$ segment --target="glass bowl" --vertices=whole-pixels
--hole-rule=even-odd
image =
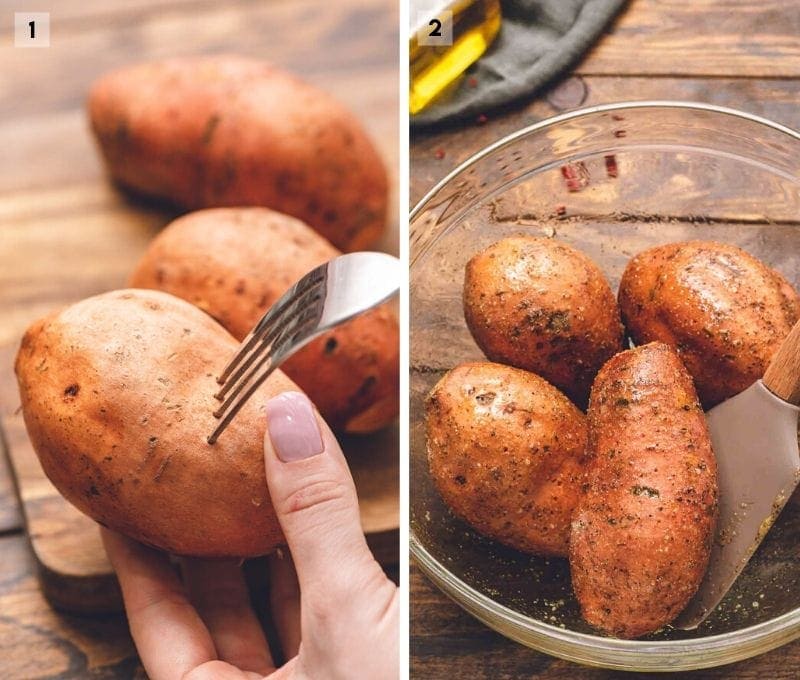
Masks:
[[[509,638],[567,660],[609,668],[642,671],[689,670],[734,662],[767,651],[800,636],[800,501],[793,498],[721,606],[695,632],[668,628],[644,638],[629,642],[600,636],[582,621],[571,587],[567,560],[532,558],[481,536],[450,513],[438,495],[428,474],[423,423],[423,398],[444,372],[460,362],[484,358],[465,327],[461,299],[464,266],[472,255],[504,236],[527,234],[559,238],[585,252],[604,270],[615,291],[627,260],[635,253],[657,244],[697,237],[735,243],[784,273],[796,286],[800,281],[800,134],[753,115],[707,105],[672,102],[638,102],[592,107],[551,118],[513,134],[483,150],[443,179],[411,213],[410,319],[411,323],[410,538],[412,555],[430,579],[469,613]]]

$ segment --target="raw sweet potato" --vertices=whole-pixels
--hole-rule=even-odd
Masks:
[[[92,297],[31,325],[24,337],[15,364],[26,428],[46,475],[69,501],[100,523],[140,541],[180,555],[249,557],[272,551],[283,539],[266,486],[262,444],[266,426],[264,404],[273,394],[298,388],[278,370],[245,405],[213,447],[205,441],[218,422],[211,413],[218,407],[216,377],[238,342],[210,317],[177,297],[155,291],[123,290]]]
[[[266,311],[293,283],[313,268],[338,255],[339,251],[299,220],[262,208],[222,208],[195,212],[175,220],[155,238],[138,264],[129,282],[132,287],[160,289],[189,301],[206,311],[241,341]],[[397,318],[391,306],[383,306],[327,333],[303,348],[283,365],[285,372],[300,385],[332,428],[356,433],[373,431],[391,422],[397,415],[399,407],[399,359]]]
[[[800,297],[782,275],[736,246],[716,242],[690,241],[659,246],[642,252],[630,261],[622,277],[619,292],[619,303],[626,327],[635,343],[659,341],[675,347],[693,378],[701,401],[706,409],[744,390],[763,375],[774,353],[800,316]]]
[[[573,587],[586,621],[603,631],[626,639],[652,633],[676,618],[696,591],[706,570],[716,525],[718,492],[715,461],[706,422],[689,374],[673,349],[662,343],[652,343],[618,354],[604,365],[593,384],[589,409],[588,485],[574,514],[569,551]]]
[[[572,514],[584,477],[584,457],[587,434],[585,416],[557,389],[535,374],[499,364],[484,362],[462,364],[445,375],[430,393],[426,405],[427,446],[431,475],[443,499],[453,511],[482,533],[519,550],[545,555],[566,556]]]
[[[106,75],[92,86],[88,104],[91,123],[111,176],[123,186],[144,194],[162,198],[188,209],[218,206],[265,205],[303,220],[344,251],[361,250],[378,240],[386,224],[388,185],[385,166],[356,118],[331,96],[264,62],[237,56],[181,57],[131,66]]]
[[[472,258],[466,268],[463,299],[466,322],[476,342],[489,359],[535,372],[556,386],[581,407],[585,407],[593,378],[604,362],[622,348],[623,331],[616,302],[603,273],[587,256],[568,245],[551,239],[520,236],[503,239]]]

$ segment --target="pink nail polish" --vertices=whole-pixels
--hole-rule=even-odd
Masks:
[[[284,462],[302,460],[322,453],[324,446],[316,417],[312,405],[305,395],[298,392],[286,392],[268,401],[266,405],[267,426],[271,442],[279,459]]]

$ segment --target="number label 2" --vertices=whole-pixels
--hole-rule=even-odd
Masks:
[[[434,17],[428,15],[422,14],[419,21],[416,36],[419,45],[436,46],[448,46],[453,44],[453,15],[451,10],[444,10]]]

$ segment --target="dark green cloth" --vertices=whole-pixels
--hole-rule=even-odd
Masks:
[[[502,2],[503,21],[497,37],[484,55],[469,68],[466,75],[454,91],[411,118],[412,125],[426,125],[463,118],[473,118],[491,112],[494,108],[533,94],[545,84],[564,73],[575,64],[600,35],[609,22],[625,4],[625,0],[507,0]]]

